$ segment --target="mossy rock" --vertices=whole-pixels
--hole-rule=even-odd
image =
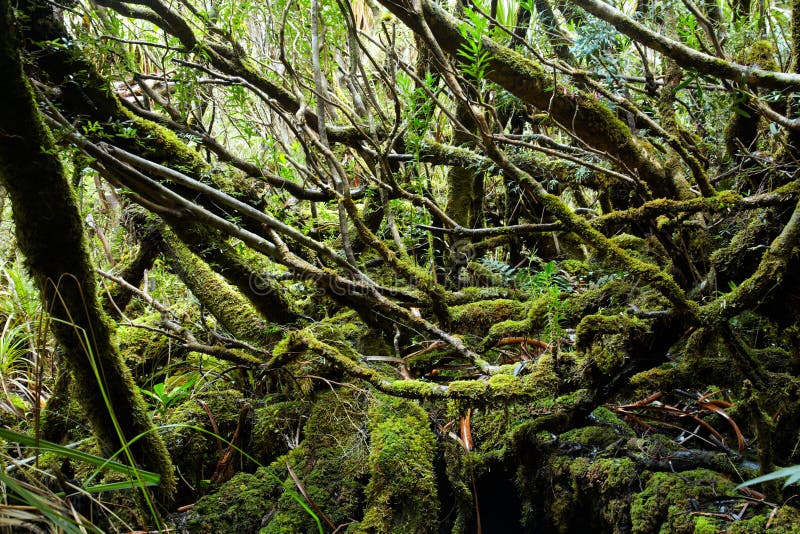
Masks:
[[[715,500],[721,495],[734,493],[734,483],[715,472],[703,469],[674,473],[657,472],[643,477],[645,487],[643,491],[632,497],[630,513],[633,534],[659,532],[663,533],[692,534],[695,530],[695,520],[691,513],[692,508]]]
[[[244,534],[258,532],[273,511],[270,504],[279,498],[284,489],[279,478],[267,468],[261,468],[253,474],[239,473],[217,489],[214,493],[201,498],[190,511],[182,516],[174,518],[176,525],[183,531],[191,533],[234,532]]]

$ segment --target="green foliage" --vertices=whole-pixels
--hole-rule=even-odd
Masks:
[[[737,487],[737,489],[774,480],[785,479],[783,486],[785,487],[800,482],[800,465],[797,465],[780,469],[753,479],[744,482]]]
[[[37,315],[41,307],[37,291],[32,279],[24,273],[22,269],[6,262],[1,268],[5,283],[0,284],[0,314],[17,316],[24,322],[31,320]]]
[[[678,15],[677,28],[678,34],[687,45],[693,48],[697,48],[699,45],[699,41],[697,37],[699,29],[697,20],[693,14],[689,13],[682,13]]]
[[[51,524],[68,534],[102,533],[103,531],[87,521],[73,519],[74,509],[70,510],[70,506],[56,496],[24,483],[6,474],[4,470],[0,470],[0,488],[4,493],[14,496],[38,513],[14,513],[13,508],[6,511],[0,511],[0,526],[12,528],[17,527],[23,528],[27,531],[43,519],[49,520]]]
[[[122,475],[128,479],[127,481],[95,485],[84,487],[83,490],[90,493],[113,490],[135,488],[140,488],[146,486],[157,486],[160,482],[160,475],[120,463],[112,459],[104,458],[44,440],[35,438],[6,429],[0,428],[0,438],[12,442],[44,452],[52,453],[59,457],[66,458],[86,463],[97,468],[94,474],[86,480],[90,481],[102,471],[107,470]]]
[[[96,121],[87,121],[85,125],[82,128],[84,134],[88,136],[98,137],[102,137],[105,135],[103,126],[100,122]]]
[[[140,392],[148,397],[153,401],[154,407],[153,414],[158,413],[161,418],[166,418],[172,408],[190,396],[192,389],[198,379],[198,375],[192,373],[181,376],[183,383],[175,386],[169,387],[163,382],[154,384],[152,390],[139,388]]]
[[[485,257],[478,260],[482,267],[499,276],[500,283],[504,286],[509,286],[518,280],[520,275],[513,267],[504,262],[489,257]]]
[[[18,416],[23,417],[35,400],[35,396],[29,386],[29,377],[34,367],[33,363],[27,358],[28,352],[28,337],[24,324],[14,325],[13,316],[8,316],[0,332],[0,382],[3,398],[0,402],[0,410],[10,411]]]
[[[41,310],[37,292],[31,279],[21,270],[10,264],[5,264],[2,268],[3,277],[0,281],[0,355],[0,411],[8,412],[18,419],[26,421],[36,408],[37,396],[36,392],[43,376],[37,377],[37,333],[40,329],[36,323]]]
[[[579,28],[573,28],[577,33],[571,51],[575,57],[593,67],[601,62],[614,73],[618,65],[619,55],[629,46],[629,40],[621,34],[609,23],[593,17],[588,17]]]
[[[427,93],[436,94],[438,79],[431,72],[427,72],[423,81],[423,86],[415,87],[410,76],[401,71],[398,75],[397,80],[400,92],[408,103],[404,115],[408,123],[408,139],[413,151],[418,153],[421,148],[420,143],[430,132],[430,125],[436,107],[434,102]]]
[[[488,29],[488,20],[472,9],[468,7],[463,10],[468,22],[460,24],[459,31],[465,40],[457,54],[461,58],[460,63],[465,73],[475,80],[476,87],[480,87],[482,82],[490,71],[489,66],[491,58],[489,52],[484,48],[483,41]]]

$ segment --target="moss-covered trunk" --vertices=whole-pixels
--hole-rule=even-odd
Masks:
[[[153,427],[141,398],[134,387],[131,377],[112,341],[111,332],[98,303],[95,282],[76,200],[57,156],[54,141],[38,110],[29,84],[23,72],[16,35],[17,24],[8,1],[0,0],[0,91],[6,100],[0,110],[0,180],[8,192],[12,205],[19,247],[41,292],[44,306],[52,316],[52,330],[64,349],[64,357],[76,380],[76,392],[101,446],[107,454],[115,452],[137,435],[148,433],[129,447],[135,461],[143,467],[161,474],[161,496],[170,496],[175,484],[170,459],[158,434],[151,431]]]

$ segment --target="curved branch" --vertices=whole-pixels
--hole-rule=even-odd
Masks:
[[[671,58],[684,68],[692,69],[700,73],[771,89],[800,89],[800,75],[764,70],[755,66],[747,66],[727,61],[718,57],[702,53],[648,29],[612,6],[600,0],[574,0],[574,3],[593,15],[609,23],[622,33]]]

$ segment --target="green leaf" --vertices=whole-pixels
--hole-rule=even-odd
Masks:
[[[736,489],[761,483],[784,478],[788,479],[784,482],[784,487],[796,483],[800,480],[800,465],[793,466],[781,469],[742,483],[738,485]]]
[[[4,470],[0,469],[0,483],[4,484],[8,489],[24,502],[33,507],[50,520],[55,525],[68,534],[85,534],[88,530],[92,532],[102,532],[100,529],[88,523],[84,522],[79,525],[69,516],[66,510],[57,509],[48,499],[26,488],[15,479],[5,474]]]
[[[751,115],[746,111],[738,107],[734,106],[733,105],[732,110],[735,114],[745,118],[751,118]]]
[[[33,448],[37,448],[44,452],[50,452],[58,456],[88,463],[100,469],[108,469],[114,472],[133,478],[139,477],[146,486],[154,486],[160,484],[160,474],[142,470],[122,464],[118,462],[73,449],[68,448],[61,445],[44,440],[38,439],[0,427],[0,438]]]

